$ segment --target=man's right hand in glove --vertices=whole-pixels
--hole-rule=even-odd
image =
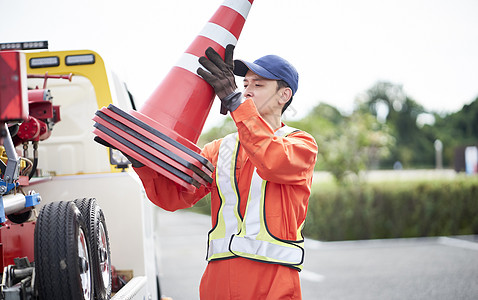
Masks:
[[[202,68],[198,68],[197,73],[214,88],[216,94],[222,102],[222,106],[231,112],[235,110],[243,101],[242,93],[237,91],[237,86],[235,82],[235,78],[233,72],[234,63],[233,62],[233,53],[235,46],[231,44],[226,45],[224,61],[220,56],[211,46],[205,52],[206,56],[199,57],[199,62],[206,70]],[[224,113],[222,109],[220,113]]]

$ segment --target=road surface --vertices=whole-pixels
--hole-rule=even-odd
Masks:
[[[413,299],[478,299],[478,236],[427,238],[336,242],[320,242],[306,239],[306,253],[304,269],[300,274],[303,300],[362,299],[370,300]],[[198,289],[201,276],[206,266],[206,238],[210,225],[210,217],[182,211],[172,213],[157,209],[157,232],[160,243],[160,284],[163,295],[171,297],[175,300],[192,300],[199,299]]]

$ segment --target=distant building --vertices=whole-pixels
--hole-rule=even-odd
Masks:
[[[456,172],[466,172],[466,174],[474,175],[478,173],[478,145],[469,145],[467,146],[458,147],[455,149],[454,164],[454,168]]]

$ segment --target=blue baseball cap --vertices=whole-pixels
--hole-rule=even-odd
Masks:
[[[283,80],[288,84],[292,91],[293,95],[294,95],[298,88],[298,73],[294,66],[284,59],[276,55],[266,55],[256,60],[252,63],[241,60],[234,60],[234,74],[240,76],[244,77],[249,69],[256,74],[267,79],[279,80]]]

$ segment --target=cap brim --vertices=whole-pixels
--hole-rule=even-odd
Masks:
[[[279,80],[280,78],[276,76],[272,73],[266,70],[266,69],[259,65],[241,60],[235,60],[234,63],[234,69],[233,71],[235,75],[244,77],[248,71],[249,70],[250,70],[256,74],[267,79]]]

